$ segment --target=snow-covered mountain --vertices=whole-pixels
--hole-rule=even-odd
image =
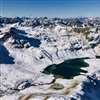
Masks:
[[[99,100],[100,96],[99,94],[100,88],[100,31],[100,18],[96,17],[97,18],[63,18],[65,19],[57,18],[49,18],[45,17],[35,18],[30,18],[26,17],[20,18],[19,17],[13,18],[0,17],[0,74],[0,98],[3,100],[60,100]],[[93,92],[90,95],[89,91]]]

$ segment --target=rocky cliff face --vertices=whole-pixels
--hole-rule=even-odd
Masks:
[[[0,78],[0,95],[1,99],[6,100],[30,100],[30,98],[35,98],[32,100],[66,100],[70,98],[71,100],[75,99],[76,100],[78,99],[83,100],[94,100],[95,96],[95,100],[99,100],[99,96],[98,94],[100,90],[96,90],[95,86],[99,88],[100,82],[99,83],[100,72],[99,74],[100,66],[99,68],[100,62],[100,37],[99,22],[100,22],[99,18],[97,18],[90,20],[87,18],[81,19],[60,19],[55,18],[51,19],[45,18],[37,18],[33,19],[27,18],[26,19],[20,18],[11,19],[9,18],[5,20],[7,22],[4,22],[4,18],[0,18],[0,25],[4,25],[0,28]],[[78,76],[74,76],[73,78],[69,79],[63,79],[62,76],[55,76],[53,73],[49,74],[43,73],[43,72],[47,67],[52,65],[56,65],[56,67],[54,66],[50,68],[51,71],[56,69],[57,66],[58,73],[60,68],[65,68],[65,63],[66,64],[68,65],[66,67],[70,66],[71,68],[66,69],[62,72],[67,72],[66,76],[72,70],[78,70]],[[79,66],[83,66],[82,63],[80,65],[80,60],[83,60],[88,66],[84,68],[78,69],[78,65]],[[92,93],[94,97],[91,96],[88,91],[92,91]],[[78,64],[74,66],[77,67],[77,68],[73,68],[74,64]],[[89,75],[94,75],[95,72],[95,78]],[[77,59],[78,63],[74,63]],[[81,69],[85,71],[81,72]],[[73,75],[75,74],[74,72],[76,71],[73,71]],[[91,87],[91,90],[87,89]],[[67,61],[67,63],[63,62]],[[97,21],[98,23],[95,22]],[[72,62],[69,61],[71,60]],[[86,72],[88,73],[83,73]]]

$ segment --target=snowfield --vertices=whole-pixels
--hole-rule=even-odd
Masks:
[[[100,43],[100,27],[99,25],[95,25],[95,21],[93,18],[92,21],[88,19],[94,26],[90,26],[85,18],[84,19],[83,23],[79,23],[80,20],[76,19],[75,18],[73,22],[70,22],[73,20],[69,19],[67,21],[59,19],[52,19],[40,18],[24,20],[21,22],[17,21],[17,22],[12,23],[7,19],[9,23],[10,24],[3,22],[3,18],[0,17],[1,23],[3,25],[0,29],[0,99],[3,100],[99,100],[100,98]],[[58,65],[58,66],[69,60],[70,60],[74,61],[75,59],[82,60],[87,64],[87,67],[83,67],[79,69],[79,74],[70,79],[67,79],[60,75],[56,76],[51,72],[50,74],[43,73],[44,70],[49,66]],[[56,70],[56,67],[52,67],[51,71]],[[84,23],[88,25],[84,27]],[[88,30],[89,27],[91,31]],[[71,70],[68,71],[71,72]],[[68,66],[67,64],[66,67]]]

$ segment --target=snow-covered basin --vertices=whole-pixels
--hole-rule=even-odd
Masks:
[[[40,54],[40,48],[36,48],[22,49],[16,49],[12,47],[8,44],[5,44],[5,47],[9,50],[10,54],[10,57],[11,55],[14,59],[15,64],[5,65],[0,65],[0,69],[1,68],[4,75],[3,74],[3,78],[7,78],[7,80],[4,80],[6,84],[6,81],[13,86],[14,86],[15,82],[19,80],[27,79],[31,79],[32,77],[32,79],[36,78],[36,77],[39,73],[41,77],[41,71],[42,71],[49,65],[62,63],[65,59],[69,59],[69,57],[65,56],[61,59],[57,59],[56,61],[56,59],[52,62],[47,58],[45,57],[44,59],[40,60],[39,61],[38,57]],[[51,80],[52,82],[53,76],[49,76],[51,77],[50,80],[51,78],[50,82]],[[80,56],[73,56],[75,57],[79,57],[80,59]],[[44,78],[42,78],[42,83],[44,80]],[[45,81],[46,83],[46,80]]]

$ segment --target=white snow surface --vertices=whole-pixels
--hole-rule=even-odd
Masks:
[[[76,76],[76,79],[80,80],[81,78],[81,83],[80,84],[77,88],[75,92],[74,92],[68,97],[60,94],[58,94],[62,92],[56,92],[52,90],[47,90],[54,79],[54,75],[48,75],[41,73],[47,66],[54,64],[58,64],[64,62],[65,60],[79,58],[91,58],[85,60],[89,65],[89,66],[86,70],[88,71],[87,75],[90,75],[99,71],[100,71],[100,59],[96,59],[96,55],[100,55],[100,51],[99,51],[95,48],[96,49],[91,48],[88,42],[83,40],[85,39],[80,36],[81,35],[74,35],[74,32],[70,33],[71,35],[70,37],[69,34],[66,30],[66,27],[58,25],[54,29],[50,30],[49,28],[37,27],[33,29],[30,27],[25,27],[17,26],[17,24],[13,24],[15,25],[8,25],[3,28],[5,29],[1,29],[2,33],[0,37],[1,39],[6,33],[7,32],[11,32],[9,31],[11,27],[15,27],[18,30],[23,30],[27,33],[25,34],[19,33],[15,33],[17,37],[22,35],[28,38],[38,39],[41,43],[37,46],[39,47],[35,47],[33,46],[37,43],[35,42],[32,46],[30,42],[30,47],[28,48],[15,48],[15,44],[13,44],[14,39],[13,36],[9,37],[5,42],[1,41],[0,40],[0,55],[6,52],[6,49],[8,52],[6,53],[8,53],[6,57],[1,56],[0,59],[4,59],[4,61],[0,62],[0,87],[0,91],[3,96],[1,96],[1,100],[18,100],[19,97],[30,93],[37,93],[37,94],[36,98],[34,95],[34,99],[28,99],[31,100],[44,100],[45,97],[41,95],[39,97],[38,94],[41,93],[48,93],[50,92],[55,94],[56,93],[58,95],[49,95],[48,99],[46,100],[66,100],[70,97],[72,97],[77,98],[74,100],[99,100],[100,95],[96,92],[100,92],[100,89],[96,90],[95,88],[91,88],[92,93],[91,95],[91,99],[84,98],[83,96],[79,96],[85,94],[83,90],[82,92],[82,84],[84,80],[85,79],[81,77],[86,77],[84,76]],[[12,91],[9,91],[9,88],[15,88],[16,84],[25,80],[30,80],[35,86],[27,88],[18,92],[12,93]],[[58,83],[64,84],[65,86],[66,81],[71,81],[63,78],[60,82],[58,78]],[[5,64],[5,60],[10,59],[9,56],[13,58],[13,63],[7,62],[9,63]],[[5,49],[1,49],[2,45]],[[37,85],[42,85],[43,86],[39,86]],[[95,36],[97,37],[97,33]],[[100,75],[99,73],[98,76]],[[80,95],[77,94],[79,93]],[[90,98],[90,93],[89,96]]]

